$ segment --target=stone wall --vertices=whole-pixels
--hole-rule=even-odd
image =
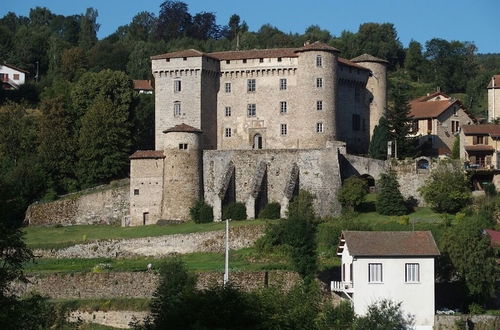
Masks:
[[[74,323],[78,322],[87,323],[97,324],[123,329],[130,328],[129,324],[135,319],[142,320],[147,317],[150,313],[146,311],[91,311],[93,312],[76,310],[69,313],[68,321]]]
[[[64,274],[53,274],[46,276],[33,276],[28,278],[29,284],[17,283],[12,285],[13,292],[18,295],[24,295],[30,292],[36,292],[54,299],[73,299],[112,298],[116,297],[127,298],[151,298],[158,284],[159,276],[154,272],[116,272],[112,273],[86,273]],[[295,272],[281,271],[274,271],[262,272],[230,272],[230,281],[244,290],[249,291],[269,285],[279,285],[287,289],[299,281],[300,277]],[[197,289],[205,289],[217,284],[221,284],[223,280],[223,273],[215,272],[197,273],[198,278]]]
[[[124,217],[129,214],[129,179],[115,181],[108,185],[105,185],[63,196],[58,200],[46,203],[35,203],[29,206],[26,212],[25,222],[31,226],[50,225],[61,225],[65,226],[70,225],[107,224],[120,224]]]
[[[418,191],[418,189],[424,185],[432,170],[432,163],[429,164],[430,168],[427,170],[417,170],[415,160],[409,160],[407,161],[401,161],[397,163],[389,161],[388,162],[390,169],[396,171],[397,177],[398,182],[400,186],[400,190],[402,194],[405,199],[414,198],[418,204],[418,206],[426,206],[425,202],[422,197]]]
[[[465,325],[468,320],[468,329],[480,330],[489,330],[500,329],[500,316],[486,315],[435,315],[435,321],[434,330],[448,330],[463,329],[467,329]],[[463,327],[457,327],[457,325],[461,325]]]

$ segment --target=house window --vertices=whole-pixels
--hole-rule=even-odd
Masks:
[[[8,74],[4,73],[0,73],[0,81],[4,81],[4,82],[8,81]]]
[[[321,78],[316,78],[316,87],[318,88],[322,88],[323,86],[323,79]]]
[[[179,146],[179,150],[187,150],[188,148],[188,144],[184,143],[180,143]]]
[[[231,93],[231,83],[227,82],[226,84],[225,82],[225,92],[227,93]]]
[[[352,117],[352,130],[355,131],[359,131],[360,129],[360,116],[357,114],[353,114]]]
[[[368,282],[371,283],[380,283],[383,281],[382,270],[382,264],[380,263],[369,263],[368,266]]]
[[[287,113],[287,103],[286,101],[282,101],[281,103],[280,101],[280,113],[283,114]]]
[[[479,144],[487,144],[487,138],[486,140],[484,136],[474,136],[473,139],[473,143],[474,145]]]
[[[231,128],[225,128],[225,136],[226,138],[230,138],[232,136],[232,132]]]
[[[321,55],[317,55],[316,58],[316,66],[318,67],[322,67],[322,57]]]
[[[134,195],[139,195],[139,189],[134,189]]]
[[[320,100],[319,99],[316,103],[316,110],[319,111],[323,110],[323,102]]]
[[[287,135],[287,124],[281,124],[281,135]]]
[[[411,131],[410,133],[416,134],[418,132],[419,128],[419,122],[418,120],[414,120],[413,122],[412,120],[411,127]]]
[[[19,80],[19,74],[13,74],[13,80]]]
[[[231,108],[230,106],[226,106],[225,109],[225,115],[226,117],[230,117],[231,115]]]
[[[452,120],[451,123],[452,133],[454,134],[458,132],[459,132],[459,123],[461,122]]]
[[[417,263],[406,263],[405,266],[405,282],[408,283],[415,283],[420,282],[419,269],[419,264]]]
[[[181,103],[179,102],[174,102],[174,117],[178,117],[181,116]]]
[[[255,117],[256,115],[256,104],[248,104],[247,107],[247,116],[250,117]]]
[[[179,80],[174,80],[174,92],[180,92],[181,90],[181,81]]]
[[[319,133],[323,133],[324,127],[323,128],[323,124],[322,122],[318,122],[317,124],[316,122],[316,132]]]
[[[256,90],[256,83],[255,79],[248,79],[247,82],[247,92],[255,92]]]
[[[286,90],[287,88],[287,79],[280,79],[280,83],[279,88],[281,90]]]

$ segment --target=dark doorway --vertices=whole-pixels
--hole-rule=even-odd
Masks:
[[[263,143],[262,136],[259,134],[255,134],[253,140],[253,149],[262,149],[263,145]]]
[[[143,225],[145,225],[149,223],[149,212],[144,212],[143,215]]]
[[[268,187],[267,170],[264,174],[257,196],[255,200],[255,217],[257,218],[261,210],[263,210],[268,203]]]
[[[236,170],[234,169],[230,180],[222,201],[222,208],[223,208],[228,205],[236,202],[236,191],[235,178],[235,174]]]

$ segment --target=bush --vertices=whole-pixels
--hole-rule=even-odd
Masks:
[[[455,213],[467,205],[471,199],[471,195],[468,178],[461,165],[458,161],[441,161],[435,169],[431,173],[425,184],[419,190],[426,202],[437,212],[444,213]]]
[[[379,193],[377,197],[376,205],[376,209],[379,214],[386,215],[404,215],[408,213],[405,201],[399,189],[399,184],[396,179],[396,174],[392,172],[382,174],[379,183]]]
[[[232,220],[243,220],[247,219],[246,208],[245,204],[244,204],[240,202],[235,202],[237,203],[232,203],[223,208],[222,217],[223,220],[231,219]]]
[[[337,198],[343,207],[347,208],[351,211],[356,210],[363,202],[368,192],[368,186],[365,180],[358,177],[352,176],[345,181],[339,191]]]
[[[485,309],[480,305],[476,303],[473,303],[468,306],[469,314],[480,315],[478,314],[483,314],[485,313]]]
[[[357,318],[354,325],[354,330],[359,330],[372,329],[376,330],[389,329],[409,329],[413,327],[414,321],[414,316],[410,315],[404,315],[401,309],[401,303],[395,303],[390,300],[385,300],[385,299],[368,306],[368,310],[365,316]]]
[[[258,215],[258,218],[265,219],[279,219],[280,217],[280,212],[281,208],[279,203],[275,202],[274,202],[267,204],[264,209],[261,210]]]
[[[289,205],[288,212],[288,217],[293,217],[293,216],[301,218],[310,220],[314,220],[315,218],[313,203],[315,196],[309,192],[305,190],[300,190],[298,195],[293,198]]]
[[[195,202],[195,203],[190,209],[190,214],[191,220],[195,222],[196,223],[206,223],[213,222],[213,208],[202,200],[199,200]]]

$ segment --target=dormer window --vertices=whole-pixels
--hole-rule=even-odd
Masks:
[[[231,61],[230,60],[226,60],[226,64],[230,64]]]

